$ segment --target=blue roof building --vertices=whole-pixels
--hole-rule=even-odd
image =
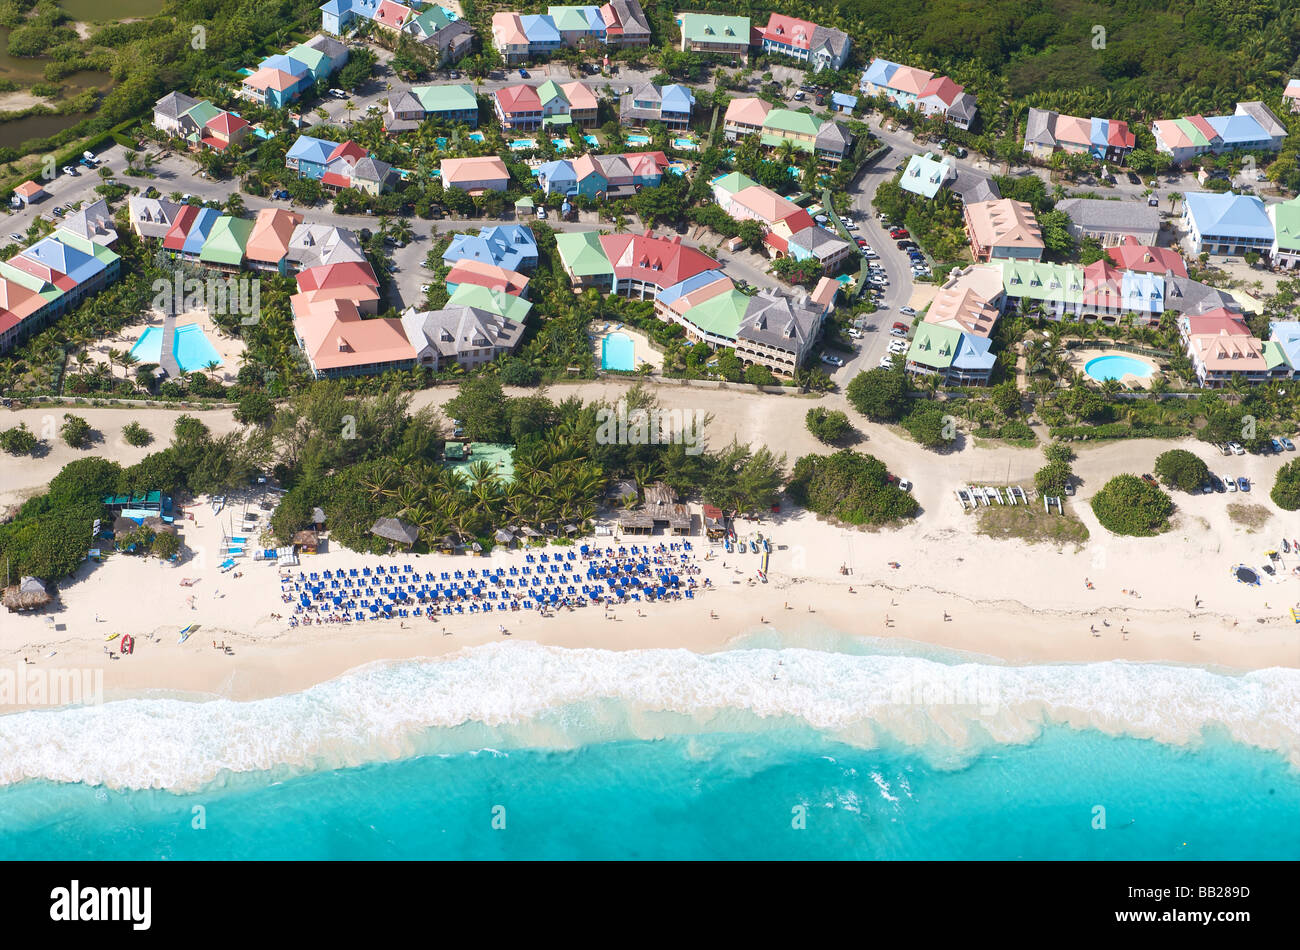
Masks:
[[[857,97],[849,94],[837,92],[833,92],[831,96],[831,101],[833,109],[840,112],[845,113],[851,112],[857,105],[858,101]]]
[[[523,30],[529,41],[530,56],[559,49],[562,44],[562,38],[553,18],[548,15],[520,15],[520,22]]]
[[[461,260],[475,260],[518,272],[530,272],[536,268],[538,261],[538,252],[536,238],[528,226],[508,224],[484,228],[478,235],[456,234],[443,257],[443,262],[450,266]]]
[[[1186,195],[1183,225],[1187,235],[1185,240],[1188,251],[1195,255],[1205,252],[1212,255],[1229,256],[1241,255],[1251,251],[1266,252],[1271,248],[1274,237],[1273,226],[1262,201],[1257,196],[1226,193],[1195,192]]]
[[[211,232],[217,221],[222,215],[218,210],[211,208],[201,208],[198,213],[196,218],[185,239],[182,249],[182,255],[198,257]]]

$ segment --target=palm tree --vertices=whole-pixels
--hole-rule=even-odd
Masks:
[[[1181,192],[1172,192],[1167,196],[1169,200],[1171,208],[1171,213],[1173,213],[1179,202],[1183,200],[1184,196]]]
[[[107,355],[107,359],[110,367],[116,367],[120,362],[124,352],[114,348],[109,348]]]

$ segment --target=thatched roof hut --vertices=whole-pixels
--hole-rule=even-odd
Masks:
[[[32,610],[41,608],[51,603],[53,599],[46,589],[44,583],[33,577],[28,576],[21,578],[20,583],[6,587],[0,600],[11,611]]]
[[[494,537],[495,541],[499,544],[509,545],[513,543],[515,538],[513,533],[503,528],[496,531]]]
[[[138,529],[141,525],[132,519],[125,517],[119,517],[113,520],[113,526],[112,530],[115,535],[128,534]]]
[[[319,545],[319,537],[316,531],[305,529],[299,531],[292,537],[291,542],[294,546],[308,553],[316,553]]]
[[[371,533],[391,541],[408,546],[413,545],[418,539],[418,529],[412,525],[398,518],[379,518],[372,527]]]
[[[177,534],[177,530],[174,524],[164,521],[161,517],[155,516],[151,516],[144,519],[143,525],[157,533]]]
[[[533,538],[544,537],[543,533],[526,524],[522,529],[522,533],[529,538]]]

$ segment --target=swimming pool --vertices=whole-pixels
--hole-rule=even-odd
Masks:
[[[567,140],[558,138],[552,138],[552,143],[558,151],[564,151],[568,149],[570,144]]]
[[[1143,361],[1124,355],[1113,354],[1094,358],[1086,363],[1084,369],[1089,376],[1098,381],[1117,380],[1127,375],[1133,375],[1144,379],[1150,377],[1154,371],[1151,365]]]
[[[481,143],[485,141],[485,138],[483,134],[479,132],[471,132],[468,137],[471,141],[473,141]]]
[[[514,140],[509,143],[509,147],[513,150],[522,150],[536,148],[537,144],[536,140],[532,139],[522,139],[518,140]]]
[[[191,324],[176,327],[173,344],[173,351],[180,369],[187,372],[203,370],[209,362],[223,363],[220,355],[209,341],[200,325]],[[163,331],[161,327],[147,327],[130,352],[142,363],[160,363]]]
[[[680,150],[695,151],[698,147],[694,141],[688,138],[674,138],[671,143],[674,148]]]
[[[594,135],[583,135],[583,141],[590,147],[595,148],[599,146],[599,141]]]
[[[606,335],[602,341],[602,368],[614,370],[630,371],[635,369],[634,342],[632,338],[622,333],[615,332]]]
[[[630,145],[644,145],[648,144],[652,141],[649,136],[641,134],[629,134],[626,138],[627,143]]]

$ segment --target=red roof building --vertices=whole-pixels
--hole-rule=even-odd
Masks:
[[[1170,273],[1176,277],[1188,277],[1185,261],[1174,249],[1142,245],[1133,235],[1126,235],[1120,244],[1106,249],[1111,261],[1122,269],[1163,275]]]
[[[602,248],[613,267],[620,291],[626,287],[631,292],[640,285],[644,290],[653,287],[661,289],[671,286],[705,271],[720,268],[720,263],[697,249],[681,245],[681,237],[659,238],[652,235],[611,234],[599,237]]]

